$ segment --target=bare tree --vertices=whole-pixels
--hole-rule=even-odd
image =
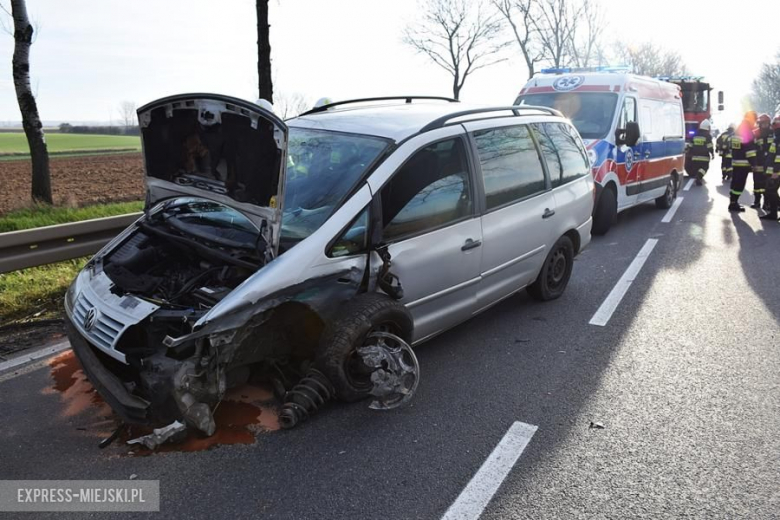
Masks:
[[[493,5],[511,28],[515,40],[519,46],[528,70],[529,77],[534,76],[536,64],[542,63],[555,67],[573,66],[587,67],[597,63],[601,64],[606,61],[603,50],[603,38],[606,22],[599,0],[491,0]]]
[[[616,42],[614,45],[615,61],[630,67],[635,74],[650,76],[683,76],[689,74],[689,70],[679,53],[671,50],[666,50],[650,42],[643,43],[637,46]]]
[[[125,133],[131,128],[136,125],[136,114],[137,106],[134,102],[130,101],[124,101],[119,104],[118,111],[121,120],[125,128]]]
[[[32,91],[30,79],[30,50],[33,40],[34,28],[29,19],[26,6],[25,0],[11,0],[11,14],[4,7],[3,10],[12,16],[14,29],[13,34],[15,45],[12,60],[12,73],[17,99],[21,114],[23,128],[29,145],[32,165],[32,199],[37,202],[52,204],[52,198],[48,151],[43,130],[43,126],[39,115],[36,101]]]
[[[780,111],[780,51],[776,54],[774,63],[766,63],[762,65],[758,76],[753,82],[750,97],[750,101],[753,107],[756,111],[770,114],[770,115]]]
[[[313,106],[313,102],[305,96],[297,92],[289,94],[283,92],[281,93],[277,92],[276,101],[274,105],[274,110],[278,116],[284,119],[295,117],[308,110]]]
[[[582,8],[582,3],[575,6],[566,0],[537,0],[537,15],[534,19],[534,23],[544,58],[554,67],[563,67],[571,64],[572,60],[570,53],[573,47],[574,36]]]
[[[542,58],[538,45],[534,20],[534,11],[537,0],[491,0],[493,5],[505,20],[510,27],[516,42],[519,46],[526,64],[529,79],[535,74],[535,66]]]
[[[268,0],[256,0],[258,47],[258,93],[259,97],[273,103],[273,90],[271,64],[270,27],[268,20]]]
[[[423,5],[420,23],[405,28],[404,41],[418,52],[425,54],[431,61],[451,74],[453,81],[452,86],[453,98],[458,99],[467,78],[478,70],[498,63],[507,59],[500,56],[500,50],[510,42],[500,42],[501,26],[496,16],[489,14],[482,1],[474,2],[467,0],[426,0]]]
[[[578,67],[600,66],[607,62],[604,50],[604,35],[607,23],[600,3],[594,0],[583,0],[579,10],[578,22],[573,25],[573,31],[570,43],[569,53],[573,64]]]

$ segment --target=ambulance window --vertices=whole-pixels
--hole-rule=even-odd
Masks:
[[[636,100],[631,97],[626,97],[621,111],[618,128],[625,129],[628,122],[637,122],[636,105]]]
[[[666,103],[664,113],[666,122],[665,133],[665,137],[676,137],[683,138],[682,114],[680,106],[672,103]]]

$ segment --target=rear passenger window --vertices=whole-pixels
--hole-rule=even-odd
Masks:
[[[537,150],[526,125],[479,131],[474,133],[482,170],[487,208],[489,210],[527,197],[544,191],[546,187],[544,173]]]
[[[390,241],[427,232],[455,222],[472,215],[472,200],[468,166],[463,139],[457,138],[438,142],[419,151],[395,174],[381,192],[384,231],[383,236],[386,241]]]
[[[539,123],[532,125],[538,137],[542,152],[545,158],[551,178],[554,187],[576,180],[588,174],[589,166],[587,156],[578,139],[570,126],[562,123]]]

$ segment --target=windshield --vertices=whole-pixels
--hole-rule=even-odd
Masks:
[[[613,93],[542,93],[524,95],[517,98],[515,105],[533,105],[550,107],[558,110],[571,120],[583,139],[601,139],[606,137],[610,131],[617,102],[618,95]]]
[[[286,184],[282,225],[282,239],[302,241],[322,225],[334,212],[345,198],[388,146],[389,142],[380,138],[318,130],[290,128]]]
[[[683,103],[684,111],[696,113],[707,112],[709,107],[709,92],[706,86],[692,87],[687,87],[683,86]]]

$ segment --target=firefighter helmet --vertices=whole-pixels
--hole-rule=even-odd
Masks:
[[[766,113],[762,113],[762,114],[758,116],[756,125],[761,126],[765,126],[763,125],[769,126],[771,122],[770,116]]]
[[[772,128],[775,130],[780,130],[780,113],[779,113],[774,116],[774,117],[772,121]]]
[[[707,118],[700,123],[699,128],[701,130],[706,131],[710,131],[711,129],[711,123]]]

